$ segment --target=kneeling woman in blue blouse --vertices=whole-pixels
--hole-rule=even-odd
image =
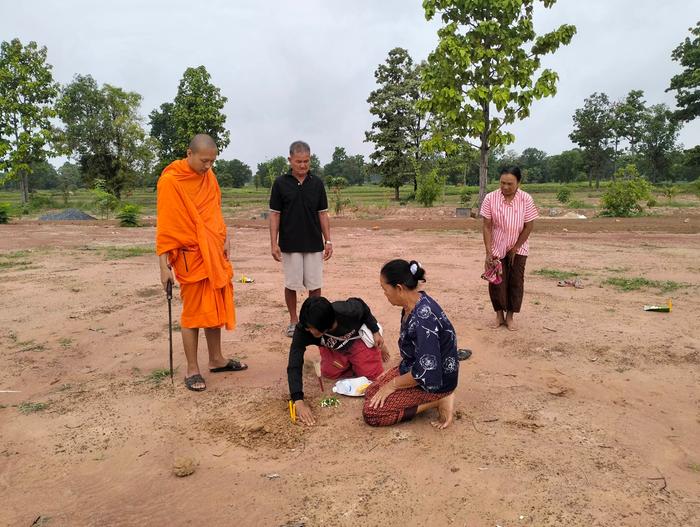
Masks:
[[[386,263],[380,272],[380,284],[388,301],[393,305],[402,307],[400,335],[398,342],[401,358],[399,366],[389,370],[369,387],[365,393],[363,416],[367,424],[374,426],[387,426],[412,419],[416,414],[432,408],[438,408],[438,420],[432,421],[432,425],[442,430],[451,424],[454,411],[454,391],[458,382],[458,369],[457,342],[454,328],[440,306],[424,292],[417,289],[418,283],[425,280],[425,271],[418,262],[398,259]]]

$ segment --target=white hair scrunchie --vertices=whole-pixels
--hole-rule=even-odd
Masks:
[[[410,265],[409,269],[412,275],[415,276],[420,268],[421,266],[419,262],[415,262]]]

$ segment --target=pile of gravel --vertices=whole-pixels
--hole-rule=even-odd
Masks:
[[[89,215],[78,209],[70,208],[57,213],[53,213],[44,215],[39,218],[40,221],[62,221],[85,220],[95,220],[97,219]]]

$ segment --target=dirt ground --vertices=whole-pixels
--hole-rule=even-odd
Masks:
[[[290,424],[287,408],[286,366],[288,346],[281,268],[270,256],[266,222],[251,217],[232,219],[235,273],[254,277],[254,284],[235,284],[238,328],[223,335],[225,353],[243,358],[251,367],[243,373],[207,374],[208,391],[195,395],[182,386],[184,363],[179,333],[175,333],[175,386],[150,374],[168,366],[167,305],[159,285],[155,255],[121,257],[109,248],[153,245],[154,228],[121,229],[112,223],[66,224],[19,223],[0,227],[0,526],[101,526],[164,525],[254,526],[700,526],[700,298],[700,215],[685,211],[655,219],[538,220],[527,265],[526,294],[518,332],[488,329],[493,316],[481,272],[483,250],[476,220],[451,218],[436,211],[429,216],[333,220],[334,256],[326,266],[324,294],[332,299],[363,296],[384,326],[395,364],[399,311],[387,303],[377,282],[380,266],[392,257],[418,258],[427,270],[426,290],[441,304],[457,329],[460,345],[474,350],[473,358],[461,364],[455,423],[443,432],[430,427],[430,414],[392,428],[372,429],[361,421],[361,399],[343,398],[339,408],[319,408],[321,393],[311,368],[306,369],[305,389],[319,423],[313,429]],[[616,275],[682,283],[672,294],[652,288],[622,292],[602,282]],[[584,289],[557,287],[555,279],[533,273],[543,268],[580,272]],[[194,462],[194,474],[180,479],[172,468],[184,458]],[[643,312],[643,304],[662,303],[673,297],[672,313]]]

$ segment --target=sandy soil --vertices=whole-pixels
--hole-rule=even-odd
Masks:
[[[526,295],[518,333],[487,329],[493,317],[481,273],[482,247],[477,222],[440,216],[375,219],[338,219],[332,224],[336,255],[327,265],[325,294],[334,300],[358,294],[368,302],[395,344],[400,315],[383,297],[377,277],[381,264],[392,257],[418,258],[427,269],[426,290],[440,302],[457,329],[461,346],[473,348],[474,356],[461,367],[455,424],[443,432],[429,426],[430,414],[393,428],[371,429],[361,421],[361,399],[343,398],[340,408],[319,408],[321,393],[309,367],[304,383],[319,423],[312,429],[290,424],[287,410],[285,313],[281,269],[270,257],[264,221],[241,217],[233,222],[235,272],[255,277],[255,284],[236,284],[237,330],[224,333],[225,352],[243,358],[251,367],[244,373],[207,375],[208,391],[196,395],[182,385],[184,362],[179,334],[175,335],[176,382],[150,380],[151,371],[168,366],[167,306],[158,282],[154,255],[110,259],[109,247],[153,245],[154,228],[122,229],[111,223],[75,224],[22,223],[0,227],[0,389],[20,392],[0,394],[0,525],[99,526],[162,525],[325,526],[687,526],[700,525],[700,327],[699,323],[700,216],[683,212],[669,217],[626,220],[543,220],[538,223],[527,265]],[[650,288],[622,293],[602,282],[613,276],[640,276],[686,284],[671,294]],[[555,280],[532,273],[542,267],[581,272],[585,289],[559,288]],[[672,295],[675,308],[671,314],[643,312],[642,305],[663,302]],[[173,475],[173,465],[193,461],[195,473],[182,479]],[[43,410],[33,411],[26,403],[47,403]]]

